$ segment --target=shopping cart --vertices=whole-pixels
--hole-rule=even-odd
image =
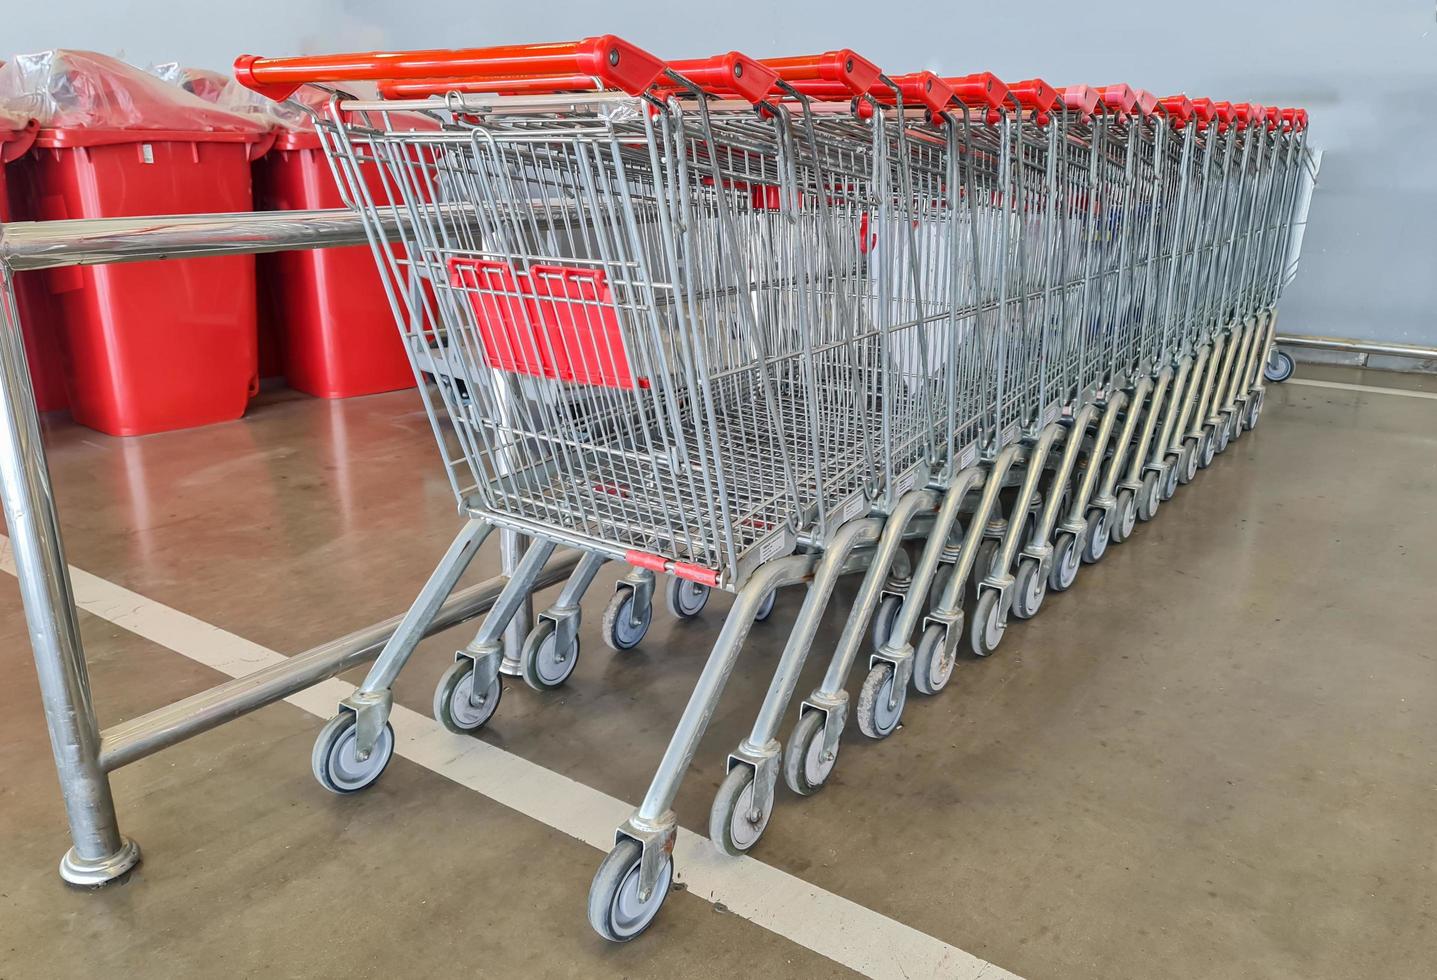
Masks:
[[[609,35],[569,44],[291,59],[240,59],[236,74],[254,89],[282,99],[301,83],[381,80],[382,101],[333,96],[317,127],[349,202],[365,219],[396,317],[416,366],[436,379],[423,395],[466,525],[366,679],[316,741],[315,770],[327,787],[347,792],[372,783],[393,751],[389,690],[427,622],[493,527],[532,541],[490,614],[436,690],[435,715],[455,731],[483,726],[499,702],[500,638],[556,547],[578,547],[586,557],[524,645],[525,678],[536,688],[563,682],[577,657],[579,601],[605,561],[632,565],[604,620],[616,647],[642,635],[657,574],[673,575],[668,604],[680,615],[698,611],[712,588],[736,597],[640,807],[621,828],[590,889],[589,920],[607,939],[629,940],[652,922],[673,883],[674,799],[755,619],[782,586],[808,586],[750,735],[732,752],[710,815],[710,837],[730,854],[751,849],[771,819],[779,769],[796,794],[812,794],[831,776],[848,713],[847,683],[866,639],[874,640],[854,714],[863,734],[882,739],[898,728],[909,686],[931,695],[948,684],[965,620],[973,653],[992,655],[1010,619],[1035,616],[1048,588],[1070,588],[1082,561],[1095,562],[1256,414],[1302,164],[1303,115],[1154,96],[1125,86],[1054,88],[1038,78],[1007,85],[992,76],[888,75],[850,50],[757,62],[738,54],[669,64]],[[821,685],[803,701],[786,753],[776,737],[840,575],[863,575]],[[403,113],[428,114],[437,129],[395,125]]]

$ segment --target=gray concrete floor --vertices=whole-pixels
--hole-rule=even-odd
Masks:
[[[901,732],[877,745],[851,732],[832,786],[808,801],[784,791],[757,858],[1029,978],[1431,977],[1437,844],[1437,603],[1437,401],[1290,385],[1271,390],[1263,423],[1031,622],[1014,626],[995,659],[964,663],[942,697],[911,701]],[[0,659],[11,682],[0,689],[0,834],[10,865],[0,884],[0,977],[259,975],[838,976],[836,964],[687,893],[675,895],[649,936],[613,948],[588,932],[582,902],[599,852],[400,758],[369,793],[337,799],[312,782],[307,754],[320,722],[291,705],[276,705],[121,771],[113,780],[123,828],[143,844],[147,859],[126,883],[91,894],[63,887],[54,868],[67,843],[17,592],[8,576],[0,579]],[[413,392],[331,403],[270,393],[243,422],[123,442],[52,420],[47,437],[72,564],[281,652],[292,653],[401,610],[457,527],[451,498]],[[639,799],[728,605],[718,596],[698,622],[676,623],[661,612],[641,650],[616,657],[598,639],[603,581],[588,602],[583,660],[566,690],[543,697],[512,681],[485,740],[624,800]],[[218,682],[220,675],[91,616],[83,617],[101,723],[111,723]],[[682,824],[702,831],[725,754],[746,732],[799,597],[786,594],[768,625],[757,627],[677,804]],[[468,634],[462,629],[426,641],[397,688],[399,702],[427,714],[435,678]],[[1298,376],[1381,385],[1390,377],[1302,365]],[[841,624],[831,616],[815,647],[830,650]],[[470,575],[494,574],[489,548]]]

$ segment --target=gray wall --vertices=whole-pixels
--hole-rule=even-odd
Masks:
[[[735,0],[716,16],[708,5],[616,0],[602,4],[560,0],[507,3],[479,0],[258,0],[210,5],[176,0],[57,0],[17,3],[5,13],[0,55],[62,46],[96,49],[142,64],[175,60],[203,67],[226,68],[236,53],[282,54],[387,47],[448,47],[619,34],[662,55],[697,56],[737,48],[754,55],[787,54],[850,46],[895,72],[927,68],[953,74],[986,69],[1011,79],[1040,75],[1056,83],[1125,81],[1151,90],[1309,107],[1313,117],[1313,140],[1326,151],[1299,274],[1284,303],[1283,331],[1437,345],[1437,54],[1433,0],[1140,0],[1131,4],[1076,4],[1068,0],[972,3],[911,0],[892,4],[802,0],[778,4]]]

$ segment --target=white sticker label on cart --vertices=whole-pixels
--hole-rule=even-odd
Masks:
[[[784,543],[783,535],[778,535],[768,540],[762,547],[759,554],[759,558],[760,562],[766,562],[771,560],[783,553]]]
[[[850,501],[845,510],[844,521],[853,520],[863,514],[866,509],[866,502],[864,498],[859,496]]]
[[[1005,445],[1013,442],[1016,438],[1020,430],[1020,423],[1014,422],[1003,430],[1001,441]]]
[[[1062,410],[1062,404],[1055,402],[1046,409],[1043,415],[1042,426],[1047,426],[1057,419]]]
[[[910,472],[899,481],[897,488],[899,494],[904,494],[910,491],[916,483],[916,473]]]
[[[977,454],[977,444],[970,444],[959,454],[958,467],[961,470],[970,467],[975,461]]]
[[[148,164],[154,164],[154,153],[152,144],[145,143],[141,145],[141,152],[143,163]]]

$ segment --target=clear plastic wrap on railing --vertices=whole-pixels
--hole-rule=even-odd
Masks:
[[[0,103],[38,120],[46,129],[156,130],[190,132],[262,132],[271,127],[253,116],[230,111],[125,62],[93,52],[61,49],[17,56],[0,68]]]

